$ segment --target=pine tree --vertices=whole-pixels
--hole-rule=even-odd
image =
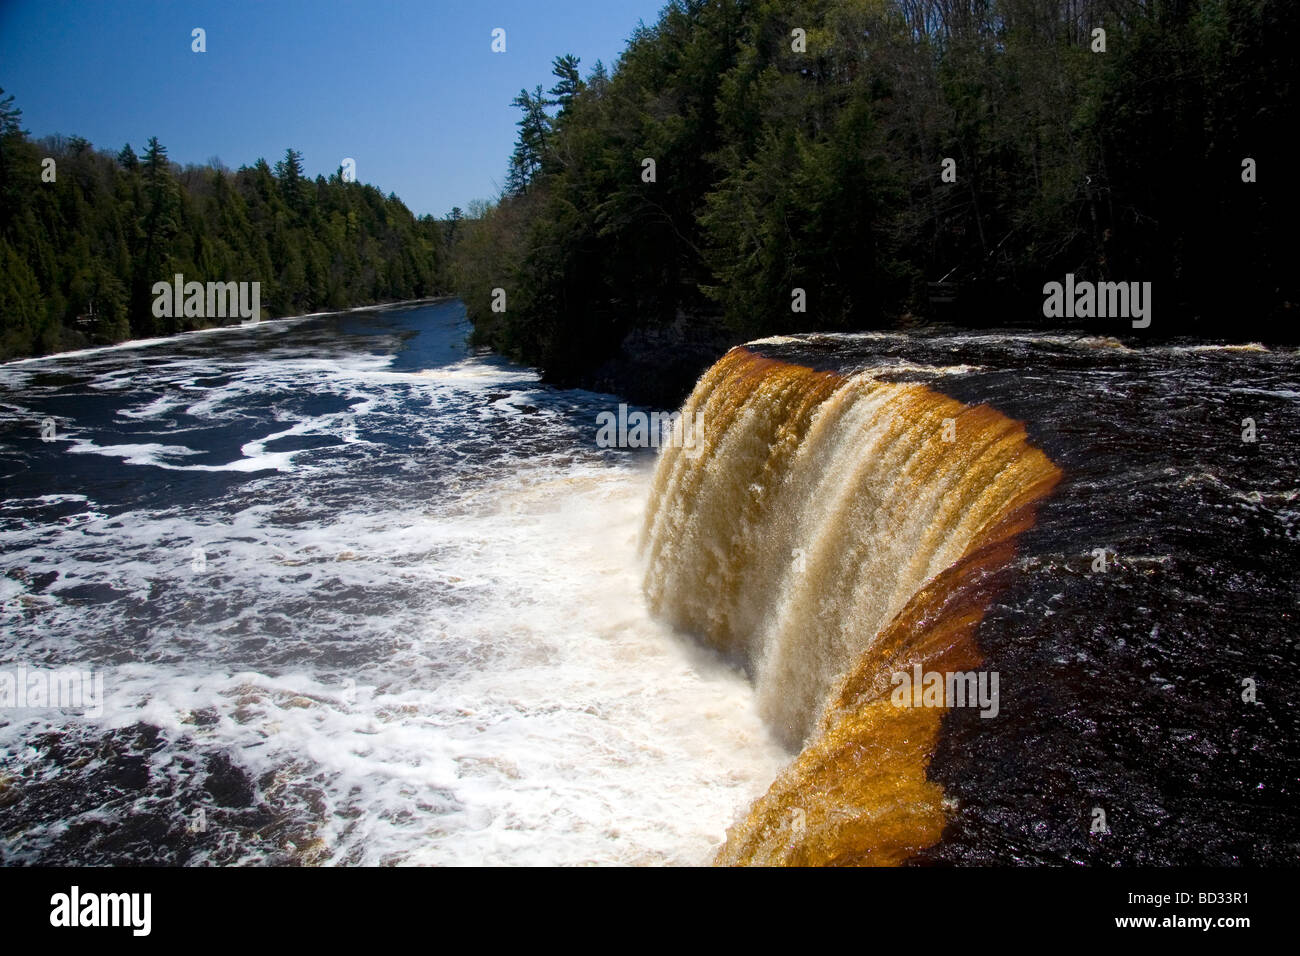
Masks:
[[[552,72],[558,81],[548,93],[555,98],[552,102],[559,106],[561,117],[568,111],[574,99],[585,87],[578,70],[580,59],[570,54],[554,58]]]
[[[20,204],[20,197],[16,194],[19,187],[15,176],[13,153],[14,148],[27,134],[21,127],[22,110],[14,105],[14,95],[3,96],[4,90],[0,87],[0,214],[0,228],[4,228],[12,221],[14,211]]]
[[[506,190],[509,195],[518,195],[526,192],[534,179],[542,171],[550,126],[550,119],[545,110],[547,103],[542,88],[539,84],[532,95],[524,88],[511,103],[524,113],[517,122],[519,133],[514,152],[511,158]]]
[[[145,208],[140,230],[143,237],[143,249],[137,259],[132,285],[131,314],[134,333],[147,335],[158,331],[152,314],[150,293],[153,283],[168,278],[169,247],[177,231],[176,212],[176,184],[172,176],[166,148],[154,136],[148,141],[142,164],[143,169]],[[171,325],[164,327],[163,331],[174,331],[174,318]]]

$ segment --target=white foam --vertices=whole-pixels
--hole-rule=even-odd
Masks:
[[[167,745],[149,759],[161,775],[176,757],[224,753],[258,785],[258,797],[294,834],[289,858],[305,863],[704,863],[735,816],[765,789],[788,757],[763,728],[746,678],[650,619],[643,606],[635,541],[650,479],[644,467],[579,449],[563,402],[586,402],[581,393],[549,393],[525,370],[471,360],[431,373],[393,371],[389,356],[257,357],[239,363],[175,360],[136,374],[148,397],[122,414],[128,420],[164,420],[182,409],[208,423],[239,419],[250,396],[271,405],[285,426],[244,442],[241,458],[223,465],[194,465],[194,447],[168,442],[102,442],[73,433],[68,450],[174,471],[280,469],[257,476],[226,500],[112,512],[85,495],[45,495],[41,501],[81,507],[58,520],[11,520],[0,533],[5,567],[57,568],[58,578],[41,592],[0,574],[0,618],[9,639],[0,662],[68,662],[104,670],[107,698],[104,716],[92,726],[62,714],[28,713],[0,728],[0,746],[17,772],[44,765],[22,742],[45,729],[76,735],[150,723],[162,729]],[[364,446],[358,428],[378,423],[409,438],[415,451],[388,455],[406,470],[384,476],[372,468],[384,445]],[[322,453],[265,451],[271,440],[311,434],[337,435],[344,444]],[[305,391],[348,402],[344,411],[305,415],[277,396]],[[419,462],[435,451],[445,456],[442,490],[431,496]],[[230,376],[186,402],[184,386],[217,375]],[[266,860],[265,845],[240,847],[245,863]],[[109,819],[132,810],[129,800],[93,811]],[[85,601],[86,589],[111,589],[116,599]],[[357,486],[345,507],[320,500]],[[489,451],[456,454],[465,442]]]
[[[193,464],[183,465],[168,461],[167,458],[199,454],[183,446],[165,445],[154,443],[99,446],[88,440],[78,440],[66,450],[71,453],[100,455],[121,458],[126,464],[152,466],[172,471],[249,472],[268,470],[290,471],[294,452],[266,453],[263,449],[265,441],[284,435],[302,433],[298,430],[290,429],[270,436],[264,441],[247,443],[241,447],[244,458],[220,465]]]

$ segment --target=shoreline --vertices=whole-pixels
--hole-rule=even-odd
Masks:
[[[175,340],[181,337],[216,333],[247,328],[265,323],[297,321],[325,316],[367,311],[377,311],[401,307],[438,303],[458,299],[453,293],[444,295],[366,305],[309,313],[260,319],[255,323],[236,323],[182,331],[169,335],[135,339],[126,339],[116,343],[51,352],[44,355],[7,359],[0,362],[0,368],[60,358],[79,357],[109,351],[145,347]]]

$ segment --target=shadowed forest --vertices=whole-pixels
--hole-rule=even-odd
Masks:
[[[679,351],[689,357],[667,391],[679,392],[729,341],[791,331],[871,329],[934,319],[971,325],[1045,327],[1042,285],[1072,272],[1081,280],[1152,282],[1154,320],[1144,337],[1187,335],[1273,340],[1295,338],[1297,190],[1287,149],[1296,116],[1300,6],[1278,0],[674,0],[654,26],[640,25],[614,71],[596,63],[584,76],[573,56],[558,57],[549,87],[519,93],[519,136],[504,197],[476,213],[455,250],[455,280],[482,342],[540,367],[554,380],[626,387],[626,363],[640,352]],[[1128,321],[1093,323],[1102,334],[1131,335]],[[805,290],[806,312],[792,309],[793,289]],[[496,288],[505,290],[505,311],[492,311]]]
[[[614,67],[557,55],[552,76],[516,97],[519,132],[500,197],[439,219],[414,216],[396,196],[336,175],[308,179],[298,152],[231,171],[218,162],[180,168],[154,138],[143,150],[102,151],[78,137],[29,140],[12,97],[0,98],[0,354],[9,357],[184,330],[187,319],[155,319],[150,308],[152,283],[172,278],[260,281],[267,317],[455,292],[465,300],[478,343],[538,367],[551,382],[609,388],[639,399],[674,404],[722,348],[747,338],[793,331],[874,329],[937,321],[988,327],[1061,325],[1042,316],[1043,285],[1071,273],[1081,280],[1151,282],[1153,323],[1141,335],[1288,341],[1295,339],[1297,186],[1287,150],[1296,116],[1300,7],[1282,0],[672,0],[654,25],[640,24]],[[1131,334],[1124,320],[1092,321],[1092,332]],[[41,179],[52,158],[58,181]]]

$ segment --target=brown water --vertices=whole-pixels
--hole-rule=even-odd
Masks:
[[[1178,343],[1133,351],[1112,339],[930,333],[783,337],[735,350],[702,378],[686,409],[705,413],[705,453],[668,452],[660,463],[644,538],[649,564],[645,593],[657,614],[746,662],[765,718],[799,756],[731,832],[720,863],[1034,862],[1258,864],[1292,862],[1298,850],[1295,615],[1300,546],[1296,436],[1300,415],[1295,353]],[[995,717],[972,707],[898,706],[892,677],[916,664],[928,671],[997,674],[1000,693]],[[1244,419],[1254,420],[1256,441],[1243,440]]]

